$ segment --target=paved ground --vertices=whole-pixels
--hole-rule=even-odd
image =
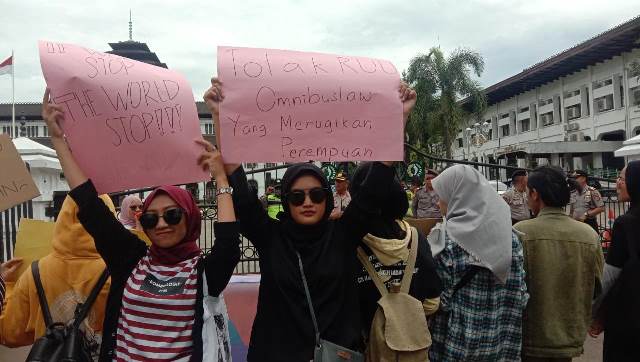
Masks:
[[[599,339],[594,339],[588,336],[585,345],[585,354],[581,357],[573,360],[576,362],[598,362],[602,361],[602,335]],[[10,349],[0,346],[0,362],[15,362],[24,361],[28,353],[28,348]]]

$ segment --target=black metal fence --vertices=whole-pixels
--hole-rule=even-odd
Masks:
[[[454,164],[464,164],[469,165],[477,169],[487,177],[490,181],[495,183],[497,192],[504,191],[510,183],[511,176],[514,171],[523,169],[518,167],[460,160],[451,160],[433,156],[411,145],[406,145],[407,153],[413,153],[414,161],[421,162],[424,167],[440,170]],[[199,184],[190,184],[185,186],[194,194],[202,213],[202,227],[199,245],[205,251],[210,250],[214,243],[215,237],[213,225],[217,218],[217,208],[214,195],[215,187],[214,182],[210,181]],[[602,195],[605,206],[605,211],[597,216],[603,247],[608,247],[610,230],[616,217],[626,212],[628,205],[618,202],[615,190],[615,179],[591,178],[592,182],[597,185]],[[33,212],[29,202],[1,213],[0,226],[0,234],[2,238],[0,246],[0,259],[6,260],[12,256],[19,221],[21,217],[32,217]],[[258,168],[254,165],[247,164],[245,170],[251,186],[262,193],[266,186],[276,184],[289,166],[288,164],[281,165],[267,164],[268,167]],[[242,238],[241,247],[241,259],[234,273],[238,274],[259,273],[259,257],[256,249],[246,238]],[[138,194],[142,198],[154,188],[146,188],[110,194],[117,206],[121,197],[131,194]],[[351,173],[356,166],[355,162],[331,164],[331,169]],[[400,163],[398,167],[398,174],[409,184],[414,180],[407,171],[407,163]]]
[[[460,160],[450,160],[437,157],[428,154],[411,145],[406,144],[406,149],[414,155],[424,166],[438,170],[442,170],[453,164],[465,164],[473,167],[480,171],[486,178],[495,185],[498,192],[504,191],[511,184],[511,175],[518,170],[522,170],[531,171],[531,169],[511,166],[484,163]],[[616,191],[616,179],[595,177],[589,177],[589,184],[595,187],[600,192],[605,208],[604,212],[597,215],[596,219],[598,223],[598,231],[605,253],[609,246],[611,234],[611,230],[615,218],[625,213],[628,208],[628,204],[623,202],[618,202]]]

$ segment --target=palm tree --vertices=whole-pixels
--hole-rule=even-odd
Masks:
[[[411,60],[408,70],[404,75],[405,80],[418,92],[418,101],[411,117],[412,121],[407,126],[407,130],[409,141],[424,147],[429,144],[442,144],[446,157],[451,159],[451,146],[460,128],[462,121],[470,116],[475,119],[480,119],[487,107],[486,98],[479,82],[471,78],[471,71],[479,78],[484,68],[484,60],[478,52],[466,49],[457,49],[446,58],[442,51],[434,46],[427,55],[418,55]],[[460,100],[468,97],[471,105],[471,112],[464,109]]]

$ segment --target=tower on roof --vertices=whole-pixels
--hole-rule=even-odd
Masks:
[[[129,40],[117,42],[118,43],[109,43],[112,50],[106,52],[106,53],[113,54],[139,61],[165,68],[168,68],[166,64],[160,61],[155,52],[151,52],[147,44],[132,40],[132,17],[130,9],[129,26]]]

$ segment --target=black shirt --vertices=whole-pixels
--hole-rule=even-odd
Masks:
[[[357,242],[366,234],[370,215],[381,195],[386,195],[394,175],[393,169],[377,162],[372,171],[371,181],[365,185],[361,197],[354,199],[338,221],[327,221],[327,232],[331,234],[322,241],[306,247],[294,246],[287,238],[283,222],[269,218],[257,197],[251,195],[248,190],[246,176],[243,169],[239,168],[228,179],[234,190],[234,203],[243,235],[249,239],[258,250],[261,276],[256,317],[253,325],[247,361],[260,361],[307,362],[312,359],[315,342],[315,334],[300,274],[296,250],[300,252],[322,338],[345,347],[358,350],[362,348],[359,302],[356,278],[359,262],[356,255]]]

